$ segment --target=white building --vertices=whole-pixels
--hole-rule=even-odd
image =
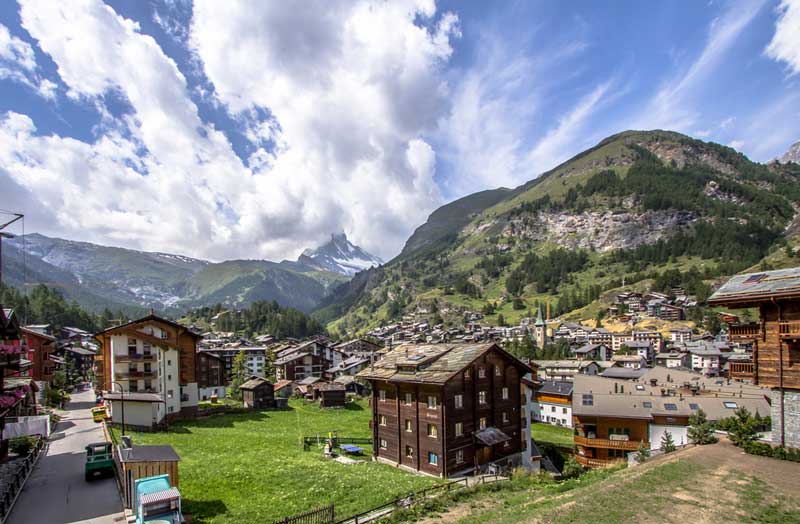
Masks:
[[[532,398],[528,399],[529,408],[532,421],[571,428],[573,427],[572,412],[572,398],[573,384],[570,382],[557,382],[547,381],[542,383],[541,387],[537,390]]]

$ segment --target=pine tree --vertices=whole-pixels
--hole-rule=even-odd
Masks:
[[[742,446],[755,440],[757,436],[757,423],[750,413],[745,407],[740,407],[735,413],[728,432],[728,436],[733,443],[738,446]]]
[[[232,397],[237,400],[241,400],[241,395],[240,386],[248,380],[249,376],[249,371],[247,363],[247,355],[245,351],[241,350],[234,358],[232,364],[232,378],[230,388]]]
[[[670,432],[666,431],[661,438],[661,449],[665,454],[670,453],[676,450],[676,447],[672,436]]]
[[[650,456],[651,454],[650,450],[644,442],[640,442],[640,444],[635,457],[636,462],[640,464],[644,463]]]
[[[705,413],[701,408],[697,413],[689,417],[689,424],[688,437],[691,442],[698,445],[704,445],[716,442],[717,440],[713,433],[713,427],[708,421]]]

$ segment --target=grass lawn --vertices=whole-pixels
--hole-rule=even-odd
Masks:
[[[548,442],[564,446],[573,446],[573,430],[569,428],[561,427],[545,423],[531,423],[531,430],[532,436],[535,442]]]
[[[319,405],[291,399],[290,410],[221,415],[173,424],[167,433],[133,433],[134,444],[168,444],[173,446],[181,458],[179,469],[179,481],[185,510],[193,514],[194,522],[206,524],[268,524],[277,519],[334,502],[337,517],[345,517],[386,502],[396,497],[438,483],[438,479],[410,474],[387,465],[370,462],[368,455],[364,464],[346,465],[324,458],[321,449],[303,450],[300,437],[336,430],[340,436],[369,437],[370,412],[366,402],[351,403],[345,410],[320,410]]]

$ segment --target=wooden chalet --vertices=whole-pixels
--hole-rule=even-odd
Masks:
[[[533,370],[494,343],[480,344],[401,345],[356,376],[372,382],[372,406],[373,455],[378,460],[411,470],[441,477],[473,472],[492,462],[512,464],[521,462],[524,438],[521,378]]]
[[[709,305],[735,309],[744,308],[757,308],[759,312],[759,321],[747,324],[732,324],[729,328],[729,336],[734,341],[752,343],[753,350],[752,369],[752,382],[772,389],[772,426],[773,440],[782,445],[800,448],[800,268],[787,269],[739,275],[732,278],[709,298]],[[742,371],[748,366],[742,366],[738,371]]]
[[[253,377],[239,387],[242,392],[244,406],[248,408],[259,409],[269,409],[274,407],[274,388],[271,382],[261,377],[254,377]]]
[[[313,386],[314,394],[315,398],[319,400],[320,406],[321,408],[344,407],[346,402],[346,390],[345,386],[337,383],[320,383]]]
[[[32,362],[29,375],[34,381],[51,384],[55,367],[55,363],[51,358],[51,354],[56,350],[56,341],[55,337],[24,327],[20,327],[20,335],[26,340],[28,361]]]

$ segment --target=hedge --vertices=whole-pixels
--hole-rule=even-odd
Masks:
[[[774,447],[768,444],[760,442],[750,442],[743,445],[742,449],[749,454],[772,457],[778,459],[800,462],[800,450],[782,447]]]

